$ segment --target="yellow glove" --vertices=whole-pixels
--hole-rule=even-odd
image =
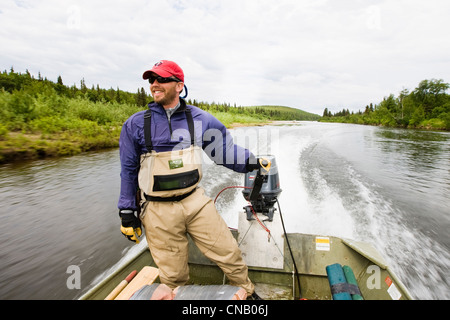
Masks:
[[[134,242],[139,243],[139,238],[142,234],[141,222],[135,211],[128,209],[120,210],[119,213],[121,220],[121,227],[120,229],[123,235],[129,240]]]

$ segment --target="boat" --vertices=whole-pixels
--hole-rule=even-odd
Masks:
[[[238,243],[249,270],[249,277],[255,285],[255,292],[264,300],[412,300],[410,293],[379,252],[369,243],[333,236],[296,233],[286,233],[281,210],[277,197],[281,191],[276,170],[275,159],[269,157],[271,165],[263,178],[257,173],[247,174],[243,194],[249,204],[239,215],[238,228],[230,230]],[[129,275],[150,267],[155,272],[146,286],[159,283],[157,267],[146,244],[142,242],[134,253],[128,256],[127,261],[122,261],[106,276],[81,296],[80,300],[110,300],[112,292],[122,285],[126,288],[132,285],[133,280],[124,281]],[[190,279],[186,286],[207,288],[221,288],[228,285],[227,280],[220,268],[204,256],[189,238],[189,261]],[[132,294],[143,288],[142,282],[125,299],[133,298]],[[278,203],[278,211],[274,207],[274,203]],[[113,299],[121,298],[116,295]]]

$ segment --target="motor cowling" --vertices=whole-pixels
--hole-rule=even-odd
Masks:
[[[247,215],[247,220],[253,220],[253,210],[256,213],[261,213],[267,216],[269,221],[272,221],[274,213],[276,209],[274,206],[281,191],[278,169],[276,162],[275,157],[271,155],[265,155],[261,156],[258,156],[259,159],[268,160],[270,168],[268,171],[263,168],[246,173],[245,178],[243,195],[246,200],[250,202],[251,205],[244,207]],[[255,188],[260,189],[255,195]],[[262,182],[262,186],[257,184]]]

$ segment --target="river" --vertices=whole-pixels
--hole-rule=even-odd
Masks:
[[[450,299],[450,235],[450,133],[395,129],[343,124],[331,124],[312,122],[301,122],[289,125],[242,128],[231,130],[236,142],[249,148],[256,154],[274,154],[278,163],[282,191],[279,200],[288,232],[300,232],[344,237],[369,242],[381,252],[415,299]],[[114,265],[137,247],[122,236],[119,230],[120,223],[116,206],[119,193],[120,169],[118,149],[63,158],[24,162],[0,166],[0,299],[76,299]],[[203,186],[213,199],[224,187],[243,184],[243,175],[232,172],[205,159]],[[218,209],[230,227],[237,227],[237,213],[246,203],[239,189],[230,189],[217,200]],[[81,273],[79,287],[70,281],[74,266]]]

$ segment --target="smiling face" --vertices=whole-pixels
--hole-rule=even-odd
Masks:
[[[183,89],[184,84],[181,82],[177,82],[159,83],[156,79],[150,86],[150,90],[155,102],[159,103],[166,109],[175,107],[179,101],[179,95]]]

